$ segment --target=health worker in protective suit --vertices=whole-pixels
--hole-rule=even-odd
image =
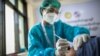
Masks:
[[[40,7],[40,13],[42,17],[42,21],[39,23],[33,26],[32,27],[29,31],[28,36],[28,56],[66,56],[70,50],[77,50],[82,44],[82,43],[86,42],[89,38],[89,34],[90,34],[88,29],[80,27],[75,26],[71,26],[63,22],[58,18],[59,14],[59,10],[61,6],[60,2],[57,0],[43,0],[43,1]],[[71,42],[74,44],[72,46],[68,43]]]

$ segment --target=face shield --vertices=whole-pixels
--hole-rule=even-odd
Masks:
[[[44,10],[42,14],[43,14],[43,20],[49,23],[50,24],[54,24],[54,23],[56,20],[58,16],[58,12],[59,13],[57,9],[52,7],[51,7],[44,9]]]

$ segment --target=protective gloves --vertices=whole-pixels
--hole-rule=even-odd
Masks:
[[[56,56],[65,56],[67,51],[69,48],[69,44],[67,40],[68,39],[64,39],[60,38],[60,40],[59,38],[56,44],[56,48],[57,50],[55,52]]]
[[[91,37],[87,34],[80,34],[82,35],[78,35],[74,38],[73,43],[74,50],[78,50],[78,48],[82,46],[83,43],[87,42],[90,38]]]

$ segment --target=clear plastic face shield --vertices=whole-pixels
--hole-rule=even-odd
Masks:
[[[44,9],[43,12],[43,20],[44,20],[50,24],[54,24],[54,22],[58,20],[58,18],[59,10],[53,7],[48,7]]]
[[[44,8],[42,12],[43,18],[43,20],[47,22],[48,23],[53,26],[53,34],[54,46],[55,47],[56,40],[54,39],[56,39],[55,37],[56,35],[59,39],[60,37],[55,34],[55,31],[54,22],[56,22],[56,20],[60,18],[58,18],[59,10],[57,8],[51,7],[46,8],[48,7]],[[46,39],[47,39],[49,44],[51,45],[53,44],[50,44],[50,42],[47,35],[46,30],[42,21],[42,26]]]

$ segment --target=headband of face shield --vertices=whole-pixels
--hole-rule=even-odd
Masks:
[[[58,11],[61,5],[59,1],[55,0],[44,0],[41,5],[40,8],[40,12],[42,16],[42,12],[45,8],[46,9],[51,6],[52,7],[54,8],[52,8],[49,10],[47,11],[49,12],[53,12],[58,13]]]

